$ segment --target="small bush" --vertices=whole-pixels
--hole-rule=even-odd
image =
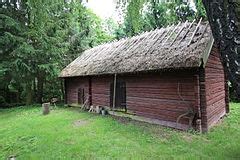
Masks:
[[[7,103],[6,102],[4,97],[2,96],[0,96],[0,105]]]
[[[11,108],[16,107],[23,106],[26,104],[24,103],[5,103],[1,104],[0,102],[0,108],[4,108],[2,109],[7,108]]]

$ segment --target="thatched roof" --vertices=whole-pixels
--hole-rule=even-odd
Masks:
[[[76,59],[61,71],[60,77],[67,77],[93,75],[106,74],[122,73],[146,71],[167,69],[200,67],[202,59],[206,58],[207,53],[212,44],[213,40],[211,39],[212,35],[208,22],[202,23],[201,22],[195,23],[191,22],[180,23],[177,25],[173,25],[166,28],[157,29],[152,31],[143,33],[139,35],[121,40],[100,45],[85,51]]]

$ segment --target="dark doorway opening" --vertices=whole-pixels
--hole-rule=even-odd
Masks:
[[[84,89],[83,88],[79,88],[78,91],[78,104],[84,104]]]
[[[121,82],[117,82],[116,84],[116,88],[115,103],[115,108],[113,109],[124,111],[126,112],[127,111],[126,104],[126,83],[122,81]],[[113,107],[113,103],[114,87],[114,83],[111,83],[110,88],[110,105],[112,109]]]

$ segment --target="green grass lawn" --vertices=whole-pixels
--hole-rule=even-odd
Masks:
[[[215,127],[207,134],[201,134],[189,132],[183,132],[159,126],[119,119],[115,119],[109,116],[102,117],[102,116],[79,111],[78,109],[70,108],[59,108],[51,112],[50,115],[45,116],[41,115],[41,107],[22,107],[11,109],[0,110],[0,159],[5,159],[11,155],[16,155],[18,159],[85,159],[177,159],[240,159],[240,104],[231,103],[231,113],[219,125]]]

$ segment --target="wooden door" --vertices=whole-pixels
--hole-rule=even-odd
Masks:
[[[126,111],[126,83],[124,82],[117,82],[116,85],[115,105],[115,109],[119,109],[125,111]],[[113,107],[113,97],[114,87],[113,83],[111,83],[110,88],[110,106]]]
[[[79,88],[78,91],[78,104],[84,104],[84,88]]]

